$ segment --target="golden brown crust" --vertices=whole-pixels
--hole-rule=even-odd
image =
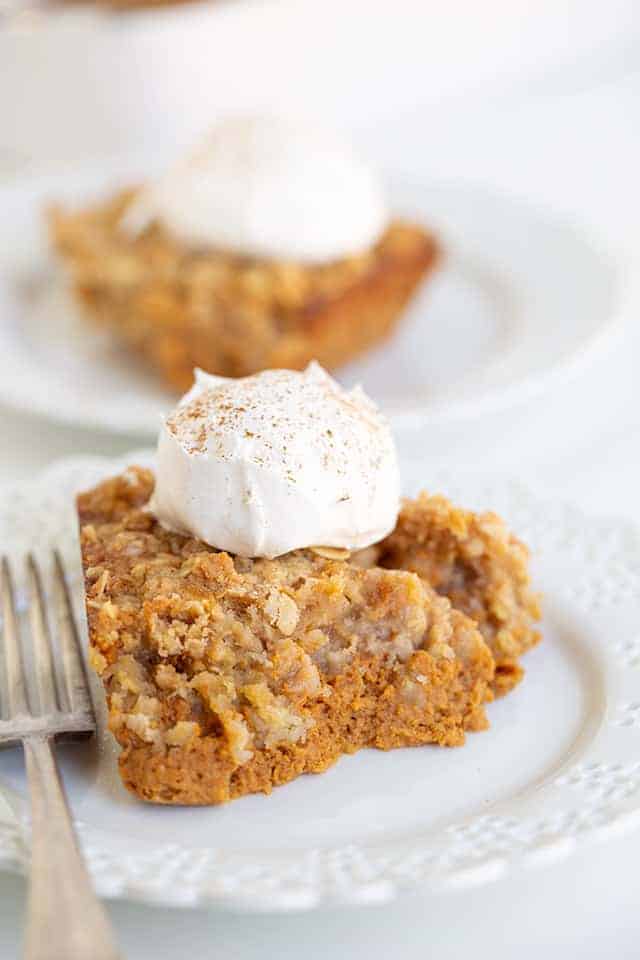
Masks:
[[[125,784],[141,798],[163,803],[217,803],[251,792],[266,792],[304,772],[321,772],[341,755],[369,745],[383,749],[428,743],[460,745],[467,731],[486,727],[484,708],[494,670],[493,658],[473,622],[411,572],[362,567],[303,549],[272,561],[235,558],[190,539],[166,532],[144,508],[154,484],[150,472],[133,467],[120,477],[107,481],[78,498],[92,663],[105,684],[111,729],[123,748],[119,764]]]
[[[73,214],[55,208],[49,217],[52,244],[69,268],[76,297],[93,321],[110,330],[151,364],[170,387],[183,391],[192,384],[194,367],[227,376],[245,376],[269,368],[301,369],[314,358],[330,370],[348,361],[389,335],[418,284],[440,259],[435,239],[418,226],[401,222],[392,223],[376,246],[361,256],[315,266],[237,257],[220,251],[187,248],[156,224],[134,238],[120,228],[121,219],[134,193],[127,190],[102,205]]]
[[[504,694],[519,682],[524,672],[518,659],[541,638],[534,624],[541,618],[539,598],[530,588],[527,547],[509,532],[502,520],[493,513],[477,514],[454,507],[443,497],[423,493],[416,500],[404,502],[396,528],[387,538],[363,556],[363,562],[379,564],[387,568],[414,571],[440,593],[448,597],[455,608],[461,610],[476,622],[496,661],[494,688],[496,695]]]
[[[121,776],[127,788],[143,799],[159,803],[206,804],[219,803],[255,792],[270,793],[273,787],[285,784],[302,773],[322,773],[345,753],[353,753],[364,746],[387,750],[398,747],[437,743],[443,746],[457,746],[464,742],[464,730],[484,730],[487,725],[482,703],[484,684],[478,681],[472,699],[476,701],[477,711],[469,710],[468,680],[455,677],[455,669],[448,669],[424,653],[411,664],[411,675],[427,676],[434,689],[442,691],[441,704],[434,697],[423,710],[404,703],[398,686],[391,681],[388,667],[383,664],[359,663],[331,683],[332,695],[329,710],[326,701],[318,700],[311,704],[308,713],[315,721],[304,743],[282,744],[256,751],[247,763],[235,768],[219,738],[199,737],[183,747],[173,747],[161,753],[146,744],[129,744],[120,761]]]

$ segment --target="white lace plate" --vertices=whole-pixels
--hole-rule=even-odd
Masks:
[[[389,187],[392,210],[433,226],[448,254],[442,268],[425,284],[391,342],[338,373],[345,383],[361,382],[399,427],[473,416],[532,396],[575,370],[617,326],[631,295],[620,288],[619,273],[583,232],[522,203],[471,185],[392,182]],[[103,335],[93,334],[79,319],[48,255],[42,212],[50,201],[87,202],[121,182],[137,182],[158,164],[158,158],[114,161],[100,169],[21,181],[0,189],[0,354],[3,358],[0,400],[12,407],[70,423],[128,434],[155,435],[159,413],[174,402],[150,373]]]
[[[87,858],[98,890],[105,896],[187,907],[213,904],[248,910],[292,910],[333,902],[382,902],[414,888],[445,890],[489,882],[509,871],[546,865],[595,839],[640,823],[640,538],[631,524],[588,519],[570,507],[539,502],[514,483],[476,478],[450,480],[427,475],[417,463],[405,473],[409,493],[423,485],[443,489],[461,503],[498,509],[533,548],[535,582],[545,593],[544,642],[526,657],[526,679],[511,695],[489,706],[490,731],[470,736],[462,749],[423,748],[381,752],[369,750],[342,759],[324,775],[303,777],[268,796],[247,797],[221,808],[163,808],[141,804],[127,794],[116,776],[114,742],[102,731],[98,743],[60,748],[65,780]],[[4,550],[17,557],[30,547],[44,555],[52,543],[62,548],[70,567],[78,609],[82,605],[72,494],[132,462],[148,461],[148,454],[134,454],[118,460],[84,458],[60,462],[30,487],[0,494],[0,540]],[[0,754],[0,868],[22,872],[28,856],[29,836],[25,783],[19,750]]]

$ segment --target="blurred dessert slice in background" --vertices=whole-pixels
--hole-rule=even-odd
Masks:
[[[282,117],[235,117],[219,123],[199,148],[156,181],[121,192],[96,205],[74,212],[57,207],[50,212],[51,242],[70,274],[74,297],[92,321],[109,330],[153,367],[171,389],[182,390],[191,386],[194,367],[226,376],[243,376],[268,368],[303,369],[312,358],[333,370],[390,336],[411,296],[439,259],[438,243],[423,226],[391,218],[378,180],[349,146],[323,127]]]

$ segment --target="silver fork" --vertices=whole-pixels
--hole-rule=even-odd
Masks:
[[[48,617],[41,575],[33,555],[26,559],[29,590],[28,619],[35,679],[31,692],[26,678],[23,638],[27,625],[18,615],[9,561],[3,558],[0,571],[0,591],[3,620],[3,642],[0,646],[0,660],[4,660],[5,696],[0,695],[0,746],[23,742],[31,802],[32,846],[24,958],[30,960],[118,960],[109,920],[94,891],[78,847],[55,757],[55,743],[58,736],[86,737],[95,733],[96,724],[73,611],[60,556],[53,554],[53,615]],[[56,675],[50,632],[55,621],[63,669]]]

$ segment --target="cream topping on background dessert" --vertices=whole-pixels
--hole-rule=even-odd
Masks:
[[[165,175],[143,188],[123,221],[124,228],[136,233],[156,219],[179,239],[188,245],[213,247],[249,256],[308,262],[325,262],[357,254],[372,246],[386,228],[388,218],[384,196],[375,175],[348,145],[322,126],[277,116],[233,117],[217,123],[204,143]]]
[[[346,392],[315,362],[304,371],[272,370],[241,379],[228,379],[196,371],[196,383],[161,427],[158,445],[156,487],[149,507],[165,527],[195,537],[219,549],[250,557],[275,557],[294,549],[312,546],[359,549],[380,540],[395,527],[400,501],[399,471],[393,438],[388,423],[360,387]]]

